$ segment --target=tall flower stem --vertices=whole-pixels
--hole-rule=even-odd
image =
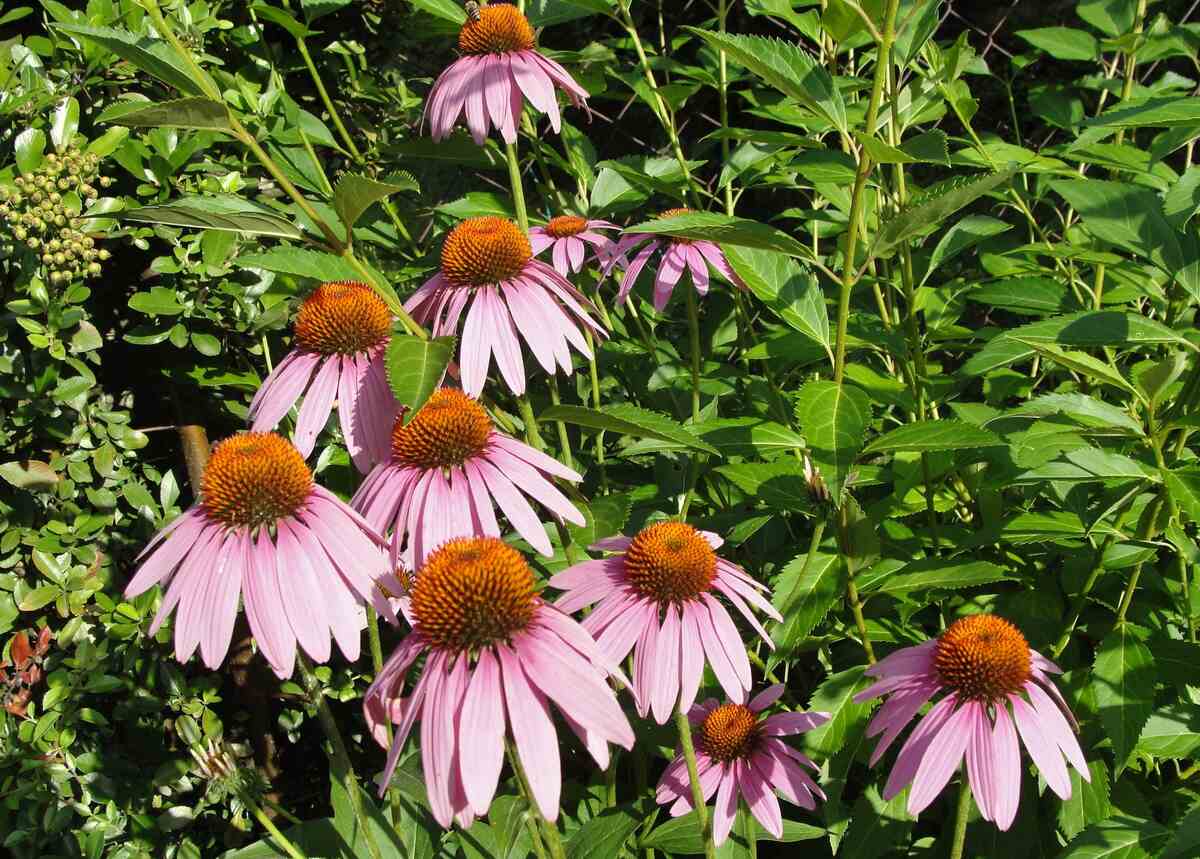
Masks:
[[[838,309],[835,348],[834,381],[841,385],[844,373],[847,331],[851,293],[858,280],[855,268],[855,255],[864,205],[866,183],[874,165],[864,147],[860,152],[851,199],[851,206],[847,230]],[[895,26],[899,0],[888,0],[884,16],[884,29],[878,42],[872,86],[864,127],[867,134],[872,135],[876,126],[884,85],[891,60],[891,53],[895,38]]]
[[[557,420],[557,429],[563,464],[570,468],[574,469],[570,443],[565,423]],[[560,405],[561,401],[557,381],[555,375],[549,375],[548,383],[551,401],[554,406]]]
[[[964,853],[965,837],[972,803],[969,782],[964,771],[960,778],[960,792],[957,806],[953,839],[951,847],[950,859],[962,859]]]
[[[319,683],[305,654],[297,652],[297,663],[306,692],[317,710],[318,719],[330,744],[330,754],[331,774],[341,782],[350,800],[354,815],[371,859],[383,859],[365,810],[359,784],[342,737]]]
[[[550,859],[565,859],[565,850],[558,830],[556,825],[546,820],[533,797],[526,774],[520,761],[518,754],[510,742],[506,741],[506,749],[509,761],[517,777],[519,789],[528,804],[531,818],[536,821],[549,852]]]
[[[716,853],[712,835],[711,822],[707,809],[699,776],[694,745],[691,732],[691,726],[686,714],[681,710],[677,710],[675,716],[676,725],[687,768],[694,806],[699,824],[704,845],[706,859],[716,859]]]
[[[517,155],[517,147],[515,143],[505,144],[505,150],[511,189],[517,221],[522,232],[527,234],[529,229],[529,222],[519,162]]]
[[[692,407],[692,417],[693,423],[700,423],[700,400],[701,352],[699,323],[697,301],[694,289],[686,289],[691,355]]]
[[[727,132],[729,127],[728,94],[728,70],[726,53],[722,49],[718,54],[718,78],[719,118],[722,132]],[[725,34],[727,29],[728,11],[728,0],[718,0],[717,16],[719,33]],[[724,187],[724,203],[726,215],[733,216],[735,209],[732,180]],[[730,160],[730,139],[723,134],[721,141],[722,164],[728,164]]]
[[[538,451],[544,451],[545,445],[538,429],[536,417],[534,415],[528,395],[522,395],[517,398],[518,411],[525,426],[526,441]]]
[[[748,855],[751,859],[757,859],[757,829],[754,818],[746,804],[743,801],[740,805],[740,814],[742,825],[742,833],[747,845]]]
[[[271,819],[249,795],[239,792],[239,798],[255,818],[269,834],[277,846],[292,859],[306,859],[305,855],[283,834]]]

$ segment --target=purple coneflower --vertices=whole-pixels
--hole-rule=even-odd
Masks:
[[[175,608],[175,656],[185,663],[199,646],[205,665],[217,669],[227,652],[241,596],[252,633],[274,672],[284,679],[292,674],[297,643],[317,663],[329,660],[331,634],[349,660],[357,660],[364,618],[357,604],[370,602],[393,623],[396,616],[375,582],[391,575],[381,540],[361,517],[334,495],[315,483],[303,457],[289,442],[276,434],[247,432],[217,444],[206,467],[199,502],[157,534],[139,557],[140,568],[125,590],[126,597],[136,596],[157,583],[170,583],[150,630],[152,636]]]
[[[483,389],[493,355],[503,378],[514,394],[524,394],[526,379],[518,332],[546,372],[553,374],[558,366],[568,375],[572,370],[570,345],[589,358],[592,354],[579,326],[588,325],[597,336],[604,336],[604,329],[589,316],[594,305],[551,267],[533,258],[529,240],[516,224],[499,217],[489,216],[466,219],[452,230],[443,244],[440,271],[412,295],[404,306],[418,322],[432,326],[434,336],[457,335],[461,316],[466,315],[462,328],[459,359],[463,388],[468,395],[477,398]]]
[[[580,625],[536,595],[532,571],[519,553],[497,538],[454,539],[432,554],[417,574],[410,592],[413,631],[398,646],[364,696],[364,712],[376,740],[385,745],[388,720],[396,726],[382,780],[381,796],[387,786],[415,720],[421,720],[420,744],[425,782],[433,817],[444,827],[456,819],[463,828],[488,811],[503,766],[505,737],[510,735],[538,808],[551,822],[557,817],[561,785],[559,746],[549,704],[553,703],[601,768],[609,764],[608,742],[630,749],[635,735],[606,680],[609,675],[624,680],[617,666],[605,657]],[[402,697],[407,673],[422,654],[425,664],[408,697]]]
[[[736,287],[746,289],[745,284],[732,269],[719,245],[711,241],[675,238],[652,233],[629,233],[619,239],[610,256],[606,273],[618,264],[626,262],[629,254],[634,248],[646,243],[627,266],[619,287],[617,298],[622,302],[628,297],[640,273],[655,252],[664,248],[654,286],[653,299],[654,308],[662,312],[685,271],[690,271],[692,281],[698,295],[707,295],[710,280],[709,265]],[[689,213],[691,209],[677,208],[664,211],[659,218],[669,218]]]
[[[538,255],[548,248],[552,249],[552,262],[554,267],[564,278],[581,271],[587,255],[587,243],[593,246],[596,260],[603,266],[609,261],[614,243],[612,239],[598,231],[620,229],[616,224],[602,220],[591,220],[572,215],[563,215],[552,218],[545,226],[533,226],[528,233],[533,254]]]
[[[594,603],[596,608],[581,622],[605,653],[617,663],[634,648],[633,685],[641,716],[650,710],[661,725],[677,710],[686,711],[696,700],[706,660],[730,699],[743,703],[751,686],[750,666],[741,637],[726,608],[715,597],[713,591],[723,595],[771,647],[771,638],[752,613],[751,604],[776,621],[781,617],[760,592],[766,588],[748,576],[740,567],[717,556],[714,550],[724,542],[714,534],[699,531],[683,522],[669,521],[649,525],[631,539],[623,536],[602,540],[590,548],[620,552],[605,559],[583,561],[555,575],[548,584],[566,592],[555,604],[568,614]]]
[[[493,3],[482,8],[476,20],[468,20],[459,31],[458,46],[463,56],[454,62],[438,77],[429,95],[424,116],[429,120],[433,139],[438,142],[448,136],[461,115],[465,115],[467,125],[475,142],[482,145],[494,125],[506,143],[514,144],[525,98],[537,112],[548,114],[554,132],[560,131],[561,120],[555,87],[562,89],[575,107],[586,106],[587,93],[560,64],[542,55],[535,47],[535,34],[526,17],[513,5]]]
[[[398,407],[386,380],[383,362],[392,317],[381,298],[365,283],[345,281],[321,284],[301,305],[294,326],[296,347],[278,364],[254,396],[249,411],[253,431],[273,430],[301,396],[305,397],[297,418],[294,443],[303,456],[308,457],[336,402],[344,440],[357,469],[364,473],[387,456],[390,425]]]
[[[884,734],[870,757],[873,766],[916,714],[934,695],[949,693],[932,706],[903,745],[887,782],[883,797],[890,800],[911,783],[907,811],[916,816],[938,796],[965,757],[970,788],[983,817],[1005,830],[1013,823],[1019,802],[1021,771],[1018,735],[1050,788],[1062,799],[1068,799],[1073,791],[1064,758],[1089,782],[1090,773],[1071,724],[1069,708],[1049,676],[1062,670],[1028,646],[1023,634],[1011,623],[994,615],[978,614],[957,620],[936,639],[896,651],[865,671],[879,681],[854,697],[859,702],[886,695],[890,696],[868,726],[868,736]]]
[[[407,541],[406,567],[419,567],[428,555],[452,537],[501,535],[495,511],[498,507],[521,536],[546,557],[554,553],[542,523],[525,496],[536,499],[556,516],[581,526],[586,523],[580,511],[547,479],[552,476],[578,483],[582,477],[545,454],[495,430],[491,418],[477,402],[458,389],[441,388],[406,425],[402,416],[396,419],[392,435],[390,460],[377,466],[364,481],[351,503],[381,535],[392,529],[392,558],[399,558],[401,546]]]
[[[724,843],[736,815],[739,795],[766,831],[778,838],[782,836],[782,814],[775,791],[793,804],[812,811],[818,797],[824,801],[826,795],[803,767],[820,770],[812,760],[779,738],[806,732],[828,721],[831,715],[823,712],[782,712],[761,719],[762,712],[774,703],[784,691],[779,683],[758,694],[747,704],[729,702],[722,704],[711,698],[691,708],[687,715],[695,738],[697,770],[705,801],[717,794],[712,827],[716,845]],[[656,799],[659,804],[671,804],[670,813],[674,818],[693,810],[693,800],[685,756],[678,754],[664,772],[657,786]]]

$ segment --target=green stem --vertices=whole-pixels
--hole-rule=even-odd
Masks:
[[[295,41],[324,106],[353,159],[358,163],[362,163],[364,159],[343,122],[339,113],[332,101],[320,75],[312,59],[304,37],[298,37]]]
[[[860,152],[851,199],[851,208],[846,236],[845,253],[838,308],[834,371],[834,381],[840,385],[844,374],[846,341],[851,293],[858,280],[855,271],[855,252],[863,211],[865,186],[872,167],[871,160],[864,147]],[[874,135],[884,84],[890,67],[892,47],[895,39],[895,25],[899,0],[887,0],[884,29],[878,46],[871,93],[864,125],[865,133]]]
[[[512,195],[518,224],[523,233],[528,233],[529,224],[519,162],[518,163],[516,143],[505,144],[505,149]]]
[[[604,770],[605,790],[605,802],[607,808],[615,807],[617,804],[617,777],[619,753],[615,747],[611,749],[609,766]]]
[[[715,859],[716,855],[712,834],[711,824],[699,776],[690,724],[686,715],[682,710],[678,710],[675,715],[676,724],[687,767],[693,802],[700,828],[706,859]]]
[[[590,330],[585,327],[584,334],[592,356],[589,360],[589,371],[592,405],[597,412],[601,410],[600,384],[598,374],[598,365],[596,344]],[[600,472],[601,488],[605,494],[608,490],[608,483],[607,470],[605,466],[604,431],[600,430],[595,437],[595,453]]]
[[[722,132],[727,132],[729,127],[727,55],[722,49],[718,54],[719,66],[718,92],[719,100],[719,117]],[[728,0],[718,0],[718,29],[721,34],[725,34],[727,29],[728,9]],[[733,217],[735,207],[732,180],[724,188],[724,199],[726,214]],[[730,160],[730,141],[724,133],[721,142],[722,164],[728,164]]]
[[[870,664],[874,664],[876,660],[863,613],[863,607],[854,578],[854,574],[848,567],[847,574],[847,597],[863,649]],[[839,522],[839,530],[842,536],[843,551],[849,528],[847,517],[847,510],[845,506],[838,510]]]
[[[825,517],[821,517],[816,520],[803,566],[792,589],[783,602],[781,614],[786,618],[793,609],[806,579],[806,575],[814,560],[819,550],[820,543],[823,538],[826,522]]]
[[[519,788],[529,807],[531,819],[535,820],[548,848],[551,859],[565,859],[565,852],[557,826],[546,820],[533,797],[526,774],[521,763],[518,753],[511,743],[506,741],[506,748],[510,763],[516,775]]]
[[[956,813],[954,834],[951,848],[950,859],[962,859],[964,849],[966,832],[972,803],[969,782],[964,772],[960,777],[960,793]]]
[[[569,468],[574,469],[570,443],[565,422],[557,419],[556,424],[561,452],[561,461]],[[551,374],[548,378],[551,403],[556,406],[561,403],[556,377]]]
[[[297,652],[297,663],[306,692],[317,710],[318,719],[330,744],[331,775],[340,780],[350,800],[354,815],[371,859],[383,859],[365,810],[359,785],[343,739],[320,685],[305,654]]]
[[[306,859],[305,855],[299,851],[293,843],[284,835],[270,818],[263,812],[262,808],[247,795],[239,792],[239,798],[256,819],[267,831],[280,849],[293,859]]]
[[[531,404],[527,395],[517,396],[518,411],[525,426],[526,441],[537,450],[544,451],[545,445],[538,429],[537,422],[533,412]]]
[[[687,297],[687,305],[691,354],[692,408],[692,423],[700,423],[700,400],[701,352],[698,310],[695,289],[688,286],[685,290]]]

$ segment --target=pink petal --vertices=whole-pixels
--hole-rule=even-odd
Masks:
[[[544,817],[551,822],[557,818],[561,785],[561,775],[557,738],[545,699],[540,692],[530,687],[521,666],[519,657],[507,646],[501,645],[496,648],[500,659],[507,714],[519,757],[526,774],[533,797]]]
[[[962,760],[964,752],[972,736],[972,723],[975,712],[968,704],[957,709],[937,732],[936,738],[923,756],[915,774],[907,805],[908,812],[915,816],[931,804],[946,785]]]

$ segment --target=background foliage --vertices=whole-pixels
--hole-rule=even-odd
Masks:
[[[578,545],[676,511],[685,497],[693,521],[727,535],[729,556],[770,583],[784,618],[758,668],[787,682],[790,703],[833,712],[829,726],[808,735],[830,797],[815,816],[793,811],[784,836],[814,856],[936,855],[953,810],[946,797],[913,822],[865,763],[864,651],[920,642],[965,612],[998,611],[1061,662],[1093,778],[1063,804],[1026,777],[1018,823],[1006,834],[981,821],[968,831],[970,856],[1200,856],[1196,774],[1200,769],[1200,648],[1195,644],[1200,468],[1191,436],[1199,425],[1200,169],[1190,163],[1200,125],[1195,4],[1119,0],[997,5],[904,0],[878,116],[868,116],[883,2],[780,0],[708,3],[529,0],[542,45],[590,91],[596,119],[568,110],[562,134],[521,141],[535,220],[570,210],[633,225],[683,203],[708,212],[662,221],[655,230],[721,241],[752,294],[717,289],[701,302],[701,413],[692,419],[690,348],[681,297],[657,315],[643,285],[629,309],[612,303],[613,283],[596,286],[615,333],[599,350],[595,389],[585,367],[553,394],[536,379],[532,399],[548,443],[585,472],[591,524],[570,536]],[[0,6],[0,294],[0,633],[52,630],[42,678],[26,697],[10,665],[0,723],[0,841],[13,857],[276,856],[235,794],[203,775],[190,753],[222,737],[271,798],[305,821],[298,837],[322,855],[355,849],[345,794],[332,792],[307,690],[273,679],[243,633],[226,672],[170,660],[170,626],[148,638],[157,592],[126,603],[120,595],[139,547],[193,497],[180,435],[222,437],[242,428],[250,395],[289,342],[289,314],[314,282],[363,274],[326,248],[313,215],[347,230],[358,258],[403,298],[433,270],[444,231],[466,215],[511,213],[502,151],[459,136],[435,146],[419,127],[424,93],[450,59],[461,9],[449,0],[164,4],[164,12],[209,79],[182,61],[134,0]],[[622,758],[614,786],[573,751],[563,820],[572,857],[699,853],[688,823],[664,823],[644,788],[664,762],[653,755]],[[442,834],[428,819],[414,761],[403,776],[393,856],[526,856],[528,847],[514,790],[468,833]],[[363,734],[357,700],[371,674],[366,660],[320,669],[361,773],[376,772],[382,757]],[[36,232],[14,195],[65,159],[90,155],[99,173],[59,189]],[[356,475],[333,431],[316,457],[324,485],[352,492]],[[301,211],[245,144],[251,138],[313,204]],[[59,229],[78,229],[79,266],[45,246]],[[669,751],[673,736],[639,723],[639,746]],[[821,476],[824,494],[806,479],[806,457]],[[565,420],[569,454],[551,429]]]

